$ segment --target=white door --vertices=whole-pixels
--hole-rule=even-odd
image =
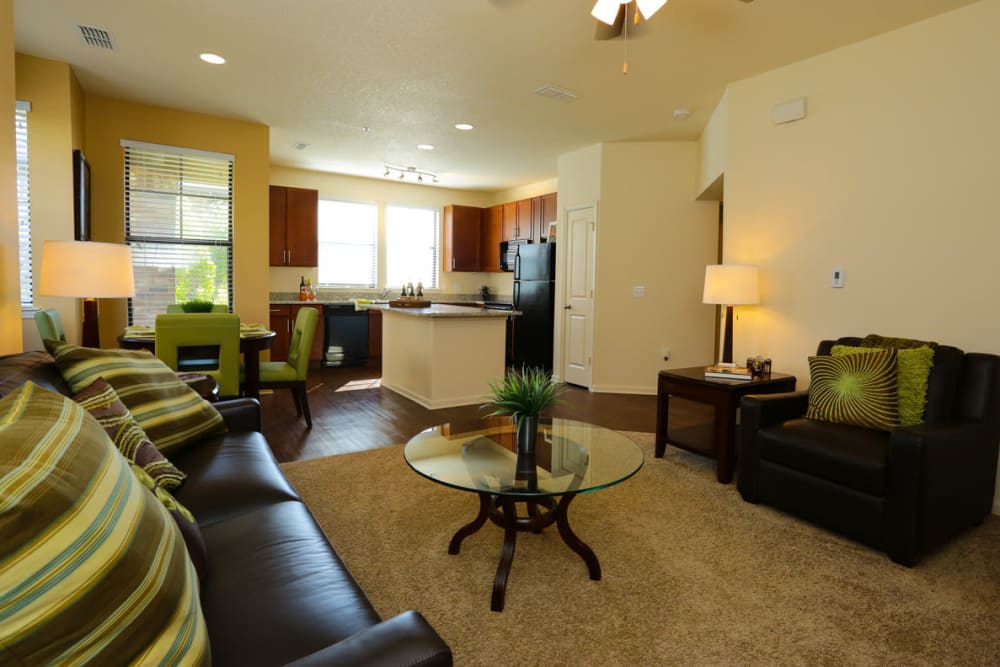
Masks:
[[[589,206],[567,210],[566,240],[566,289],[563,314],[564,360],[563,381],[589,388],[592,382],[593,312],[596,221],[596,206]]]

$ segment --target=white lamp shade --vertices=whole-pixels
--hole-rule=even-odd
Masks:
[[[618,13],[620,5],[627,4],[628,0],[597,0],[592,10],[591,15],[606,24],[613,25]]]
[[[661,8],[666,4],[667,0],[637,0],[638,8],[644,18],[647,20]]]
[[[128,246],[120,244],[74,241],[47,241],[43,241],[39,289],[40,295],[86,298],[118,298],[134,296],[135,291],[131,252]]]
[[[758,270],[757,266],[739,265],[723,265],[706,265],[703,298],[703,303],[710,304],[735,305],[759,304],[759,285]]]

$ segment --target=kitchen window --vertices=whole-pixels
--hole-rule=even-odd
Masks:
[[[233,156],[229,155],[123,140],[125,173],[125,241],[132,248],[136,295],[128,301],[128,322],[133,325],[154,325],[156,314],[165,313],[167,305],[197,298],[219,304],[232,304],[233,215]]]
[[[20,293],[20,302],[22,310],[30,310],[34,308],[31,239],[31,226],[28,143],[28,113],[30,109],[30,103],[18,100],[15,106],[16,181],[16,196],[18,219],[18,246]]]
[[[343,287],[374,288],[376,284],[376,266],[378,210],[376,205],[332,200],[320,200],[318,204],[318,284],[324,287]]]
[[[393,289],[400,288],[405,284],[412,282],[415,287],[419,281],[425,288],[436,289],[438,285],[439,212],[435,209],[418,208],[398,206],[388,206],[386,213],[386,286]]]

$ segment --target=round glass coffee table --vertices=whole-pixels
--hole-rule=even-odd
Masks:
[[[584,560],[591,580],[601,580],[600,563],[591,548],[574,534],[569,524],[568,507],[577,494],[601,490],[628,479],[640,469],[644,460],[642,450],[629,438],[605,428],[582,422],[556,418],[540,420],[535,455],[518,454],[514,424],[507,418],[489,418],[467,423],[449,423],[426,429],[409,440],[404,449],[405,460],[414,471],[439,484],[478,494],[480,505],[478,516],[455,533],[449,544],[448,554],[458,554],[463,540],[478,531],[488,519],[504,529],[504,541],[492,591],[491,610],[503,611],[506,585],[513,557],[518,530],[538,532],[554,523],[563,541]],[[517,504],[525,505],[524,513],[518,514]]]

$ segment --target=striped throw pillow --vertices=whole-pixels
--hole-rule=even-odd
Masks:
[[[135,664],[198,665],[210,663],[208,636],[199,601],[197,577],[178,528],[162,504],[142,485],[99,424],[70,399],[28,383],[0,401],[0,583],[0,664]]]
[[[86,348],[53,341],[44,341],[63,377],[74,393],[80,392],[101,376],[113,387],[136,421],[156,447],[164,454],[169,454],[208,435],[225,432],[226,428],[222,417],[217,410],[177,377],[176,373],[146,350],[118,350]]]
[[[114,389],[103,378],[99,378],[87,387],[73,396],[73,400],[80,404],[85,410],[98,420],[122,455],[131,463],[135,463],[151,477],[159,487],[169,490],[177,488],[187,476],[171,464],[169,460],[150,442],[142,428],[137,424],[126,406],[122,403]]]
[[[874,429],[888,431],[899,426],[899,418],[897,400],[897,367],[896,350],[888,349],[872,353],[843,356],[819,356],[809,357],[810,379],[808,406],[806,417],[810,419],[843,423]]]

